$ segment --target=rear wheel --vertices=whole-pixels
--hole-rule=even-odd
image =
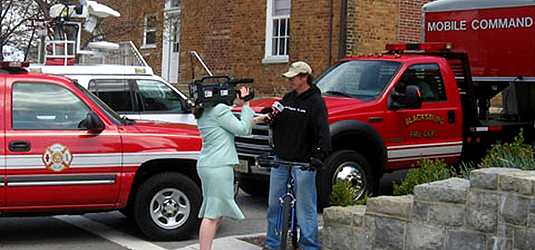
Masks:
[[[377,193],[379,185],[379,178],[376,178],[371,170],[371,166],[365,157],[353,150],[340,150],[330,155],[325,162],[325,169],[323,169],[319,172],[317,181],[318,191],[318,203],[320,209],[330,205],[330,194],[333,186],[338,181],[348,181],[355,188],[357,195],[356,199],[362,199],[366,194],[371,195]]]
[[[151,177],[141,184],[136,194],[134,206],[134,218],[139,228],[149,239],[158,241],[177,240],[189,238],[197,227],[200,220],[197,217],[201,203],[201,191],[198,185],[189,178],[181,174],[172,172],[164,172]]]

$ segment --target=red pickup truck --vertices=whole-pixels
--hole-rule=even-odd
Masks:
[[[119,210],[133,219],[147,237],[154,240],[169,240],[186,238],[194,231],[199,222],[197,215],[202,199],[200,183],[194,166],[201,147],[201,139],[195,126],[130,120],[119,116],[98,98],[74,81],[64,77],[28,73],[22,68],[29,66],[18,63],[0,62],[0,134],[0,175],[0,212],[1,216],[43,214],[72,214],[101,211]]]
[[[534,140],[535,78],[535,48],[530,45],[535,43],[535,3],[519,0],[499,2],[489,1],[437,0],[424,6],[426,43],[416,44],[390,44],[386,46],[388,52],[375,55],[347,57],[323,73],[316,82],[324,97],[328,110],[333,151],[326,161],[324,170],[319,172],[317,182],[320,207],[328,205],[331,188],[335,181],[342,179],[351,181],[361,197],[365,192],[375,193],[383,173],[413,167],[418,159],[443,159],[450,163],[456,163],[462,160],[477,160],[485,152],[489,145],[513,138],[522,127],[529,143]],[[258,185],[259,180],[267,183],[267,170],[258,165],[255,159],[257,155],[270,150],[269,127],[260,125],[253,130],[253,135],[236,139],[241,162],[238,168],[241,188],[250,194],[264,193],[267,185]],[[271,104],[275,99],[264,99],[253,102],[252,106],[258,111]],[[490,29],[490,23],[501,26]]]

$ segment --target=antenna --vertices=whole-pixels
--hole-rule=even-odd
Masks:
[[[119,12],[105,5],[92,0],[79,0],[79,4],[69,4],[70,0],[58,0],[61,2],[52,6],[49,12],[51,20],[49,22],[52,27],[54,32],[51,39],[47,42],[42,37],[42,43],[44,46],[41,50],[45,56],[44,63],[51,65],[69,65],[74,64],[77,60],[76,55],[88,51],[83,51],[80,47],[82,28],[93,34],[100,18],[115,17],[121,16]],[[119,45],[103,44],[106,49],[115,48]],[[93,44],[96,45],[103,45],[101,44]]]

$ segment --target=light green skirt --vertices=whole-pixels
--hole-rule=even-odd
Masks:
[[[215,219],[223,216],[240,220],[245,218],[245,217],[240,209],[234,199],[234,172],[232,166],[210,167],[197,166],[197,170],[202,183],[203,200],[198,217],[201,218],[206,218]]]

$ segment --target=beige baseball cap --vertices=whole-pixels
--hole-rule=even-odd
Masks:
[[[291,78],[296,76],[299,74],[312,74],[312,70],[310,66],[306,63],[302,61],[298,61],[291,64],[289,70],[281,75],[286,78]]]

